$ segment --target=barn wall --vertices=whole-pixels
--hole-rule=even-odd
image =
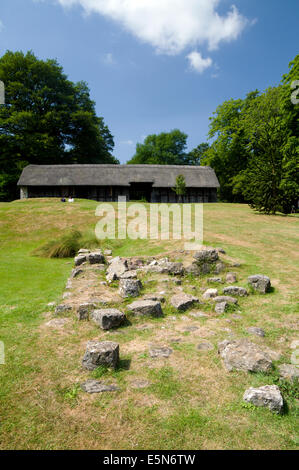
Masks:
[[[187,188],[186,194],[181,198],[182,202],[187,203],[200,203],[217,202],[217,192],[216,188]],[[156,203],[175,203],[179,202],[179,198],[172,189],[168,188],[153,188],[152,197],[151,202]]]
[[[24,199],[28,198],[28,188],[24,186],[20,188],[20,199]]]
[[[30,197],[28,198],[43,197],[64,197],[66,198],[71,196],[75,198],[89,199],[104,202],[117,202],[119,196],[126,196],[127,200],[130,201],[130,192],[128,187],[110,186],[88,186],[66,187],[35,187],[21,188],[21,198]],[[187,188],[187,192],[182,198],[182,202],[187,203],[200,203],[217,202],[217,192],[216,188]],[[152,188],[151,197],[151,203],[175,203],[179,202],[179,198],[171,188]]]

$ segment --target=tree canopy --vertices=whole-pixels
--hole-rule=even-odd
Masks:
[[[0,199],[7,200],[17,197],[16,188],[16,183],[22,169],[28,164],[115,163],[119,162],[111,155],[114,145],[113,138],[102,117],[96,115],[95,104],[90,98],[88,86],[85,82],[74,83],[69,80],[56,60],[40,60],[31,52],[25,53],[7,51],[0,59],[0,79],[5,85],[5,105],[0,105]]]
[[[201,143],[195,148],[191,151],[189,153],[186,159],[186,164],[191,165],[199,166],[200,165],[202,160],[211,146],[207,143]]]
[[[253,208],[266,213],[274,213],[278,211],[288,213],[292,211],[297,204],[299,193],[299,105],[293,103],[291,99],[293,82],[299,77],[299,54],[290,65],[290,72],[282,77],[282,82],[279,86],[270,88],[263,93],[256,91],[249,93],[245,99],[231,100],[225,102],[219,106],[211,119],[209,137],[214,140],[201,159],[201,164],[211,166],[216,172],[221,186],[220,193],[220,198],[225,201],[234,202],[249,202]]]
[[[239,184],[241,190],[253,208],[266,213],[274,213],[278,211],[290,214],[298,196],[298,180],[296,181],[296,165],[298,170],[298,155],[289,138],[290,134],[286,117],[281,101],[281,89],[278,87],[269,89],[253,101],[247,110],[243,118],[243,124],[248,141],[247,148],[250,156],[248,160],[247,168],[241,172],[234,180],[236,186]]]
[[[157,135],[155,134],[150,135],[145,139],[143,144],[138,143],[136,147],[136,152],[132,159],[127,164],[151,164],[174,165],[182,165],[186,164],[186,157],[187,135],[179,130],[175,129],[167,133],[164,132]]]

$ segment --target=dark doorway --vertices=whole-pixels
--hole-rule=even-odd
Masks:
[[[151,202],[152,183],[130,183],[130,185],[129,196],[131,201],[134,200],[138,201],[143,200],[147,202]]]

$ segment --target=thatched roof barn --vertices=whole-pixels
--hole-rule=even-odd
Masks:
[[[177,202],[177,197],[173,189],[178,175],[183,175],[186,182],[186,193],[184,197],[184,202],[215,202],[217,198],[217,188],[219,188],[219,182],[213,169],[209,167],[191,166],[147,165],[136,165],[84,164],[82,165],[30,165],[25,167],[18,182],[21,192],[21,198],[44,197],[69,197],[86,198],[101,201],[117,201],[119,196],[126,196],[128,200],[145,200],[149,202]]]

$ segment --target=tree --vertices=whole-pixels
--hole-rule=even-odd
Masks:
[[[210,165],[215,171],[220,183],[219,196],[221,200],[229,202],[244,202],[244,196],[235,182],[235,178],[241,171],[246,169],[249,156],[247,145],[247,139],[243,124],[242,116],[251,102],[258,94],[257,90],[248,94],[244,100],[240,99],[226,101],[218,107],[210,121],[209,139],[215,139],[210,148],[205,151],[201,158],[201,165]]]
[[[250,92],[244,100],[229,100],[219,106],[211,119],[209,135],[210,139],[215,139],[209,148],[201,158],[201,164],[210,165],[216,172],[221,186],[220,191],[220,199],[231,202],[249,202],[255,209],[268,213],[279,211],[288,213],[296,206],[299,197],[298,188],[299,119],[299,104],[292,102],[291,97],[299,76],[299,54],[290,64],[289,73],[283,76],[282,83],[279,87],[270,89],[261,94],[257,91]]]
[[[281,96],[282,106],[289,130],[289,134],[283,150],[283,165],[284,171],[281,183],[281,189],[284,194],[284,211],[288,212],[298,204],[299,194],[298,188],[299,182],[299,125],[299,105],[298,101],[299,73],[299,55],[297,55],[293,61],[289,65],[289,72],[283,76],[281,87]],[[293,101],[294,85],[296,88],[294,97],[297,98],[295,102]]]
[[[288,74],[283,75],[281,87],[281,96],[282,104],[285,114],[288,115],[288,126],[291,131],[291,137],[293,136],[299,138],[299,104],[294,104],[291,98],[294,91],[293,85],[295,85],[298,91],[299,74],[299,55],[297,55],[293,61],[289,65],[289,69],[290,69]],[[298,92],[297,90],[295,98],[298,100]]]
[[[299,196],[299,183],[298,179],[299,169],[298,159],[299,153],[298,143],[294,137],[290,138],[289,117],[285,113],[281,98],[282,94],[282,87],[270,88],[264,93],[253,100],[243,116],[243,124],[248,142],[247,146],[249,153],[248,167],[235,179],[242,187],[242,191],[254,209],[268,214],[278,212],[289,213],[296,204]]]
[[[186,193],[186,184],[185,177],[182,175],[178,175],[176,178],[176,184],[174,188],[172,188],[173,190],[179,198],[179,202],[182,202],[182,195],[183,197]]]
[[[201,165],[202,158],[204,157],[208,150],[209,150],[210,146],[208,143],[201,143],[188,154],[186,158],[186,164],[190,165],[194,165],[198,166]]]
[[[84,82],[74,83],[68,80],[61,67],[56,60],[38,60],[32,52],[25,53],[8,51],[0,59],[0,79],[5,85],[5,105],[0,105],[0,199],[5,200],[13,199],[17,196],[16,183],[22,168],[28,164],[97,163],[118,163],[111,154],[114,146],[113,138],[102,117],[97,117],[95,109],[95,103],[90,99],[88,86]]]
[[[184,165],[186,160],[187,135],[177,129],[176,129],[168,133],[164,133],[149,135],[145,140],[143,144],[137,143],[136,152],[132,159],[127,164],[149,164],[172,165]]]

